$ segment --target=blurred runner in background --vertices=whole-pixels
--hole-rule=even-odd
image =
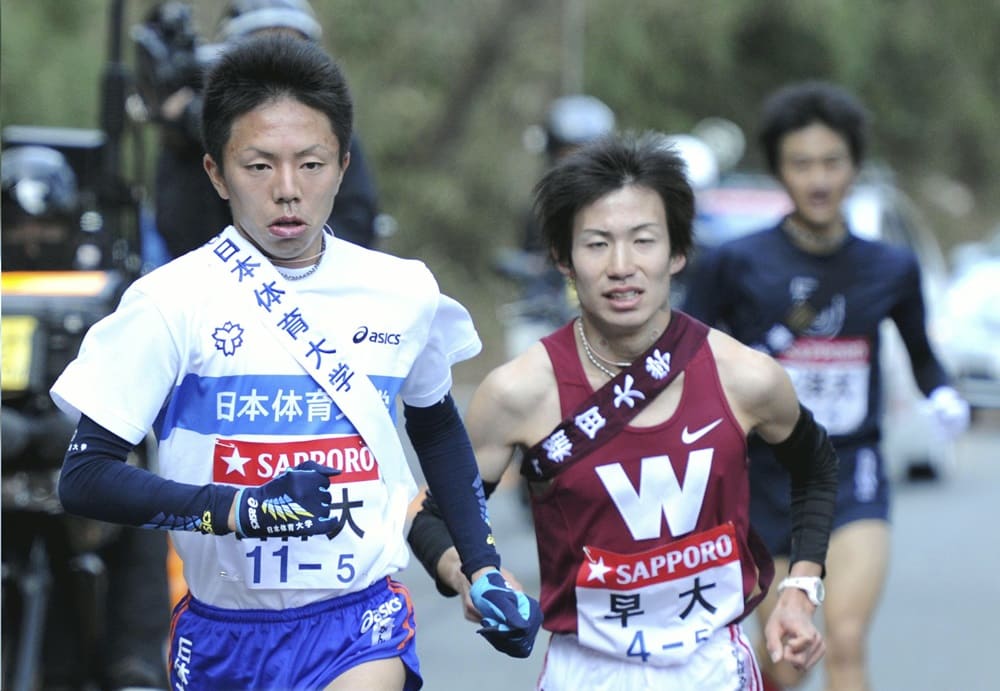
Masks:
[[[685,307],[693,316],[724,329],[741,341],[778,359],[788,372],[800,398],[829,430],[840,460],[840,482],[828,561],[827,598],[824,613],[827,642],[827,688],[843,691],[868,690],[866,654],[868,630],[886,578],[890,543],[890,490],[880,448],[883,386],[879,363],[879,323],[893,319],[908,350],[916,382],[934,408],[944,436],[960,435],[969,423],[969,407],[953,389],[927,338],[919,262],[910,250],[860,238],[845,223],[841,206],[862,162],[866,145],[866,111],[856,98],[839,86],[818,81],[788,85],[770,96],[763,105],[759,139],[771,173],[783,184],[795,208],[773,228],[725,243],[699,260]],[[788,571],[788,555],[796,546],[789,530],[790,501],[787,477],[766,444],[755,438],[751,442],[752,522],[775,556],[779,575]],[[772,688],[798,685],[803,672],[784,664],[772,665],[763,657]],[[775,608],[777,593],[770,593],[759,608],[762,623]]]

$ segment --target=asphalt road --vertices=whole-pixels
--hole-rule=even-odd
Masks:
[[[985,691],[1000,688],[1000,662],[996,657],[1000,636],[994,627],[1000,615],[1000,544],[995,521],[1000,507],[1000,411],[979,418],[958,446],[957,467],[942,481],[896,482],[893,515],[894,528],[892,564],[884,597],[873,625],[870,648],[872,689],[884,690],[911,689],[921,691]],[[519,661],[496,652],[475,633],[475,625],[464,620],[458,601],[441,597],[416,560],[401,578],[410,588],[416,606],[418,646],[427,691],[513,691],[533,689],[544,655],[548,635],[542,632],[531,658]],[[515,489],[501,487],[490,501],[490,510],[505,567],[512,569],[530,594],[538,594],[537,559],[531,525]],[[817,670],[802,688],[811,691],[823,689],[822,670]]]

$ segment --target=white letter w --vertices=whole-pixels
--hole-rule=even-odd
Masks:
[[[661,535],[661,513],[665,517],[671,534],[675,537],[691,532],[695,528],[707,487],[714,450],[710,448],[694,450],[689,453],[684,485],[681,487],[667,455],[642,458],[640,469],[639,492],[633,487],[619,462],[597,467],[597,473],[633,536],[637,540],[657,538]]]

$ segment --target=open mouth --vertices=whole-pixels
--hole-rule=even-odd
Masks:
[[[303,233],[307,229],[307,224],[301,219],[297,217],[282,217],[271,222],[268,227],[269,231],[274,235],[278,237],[294,237]]]
[[[833,198],[830,193],[823,191],[816,192],[813,192],[808,195],[809,202],[813,205],[818,206],[824,206],[828,205],[832,202]]]
[[[609,291],[603,295],[607,298],[613,307],[629,308],[635,306],[639,301],[642,295],[642,291],[637,289],[630,289],[626,290],[621,290]]]

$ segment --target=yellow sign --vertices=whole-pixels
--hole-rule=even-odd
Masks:
[[[101,271],[77,271],[75,272],[2,272],[2,292],[6,295],[76,296],[97,296],[109,283],[109,273]]]
[[[34,317],[22,315],[3,316],[0,331],[2,354],[2,371],[0,371],[0,381],[3,391],[22,391],[28,388],[31,368],[33,336],[37,327],[37,321]]]

